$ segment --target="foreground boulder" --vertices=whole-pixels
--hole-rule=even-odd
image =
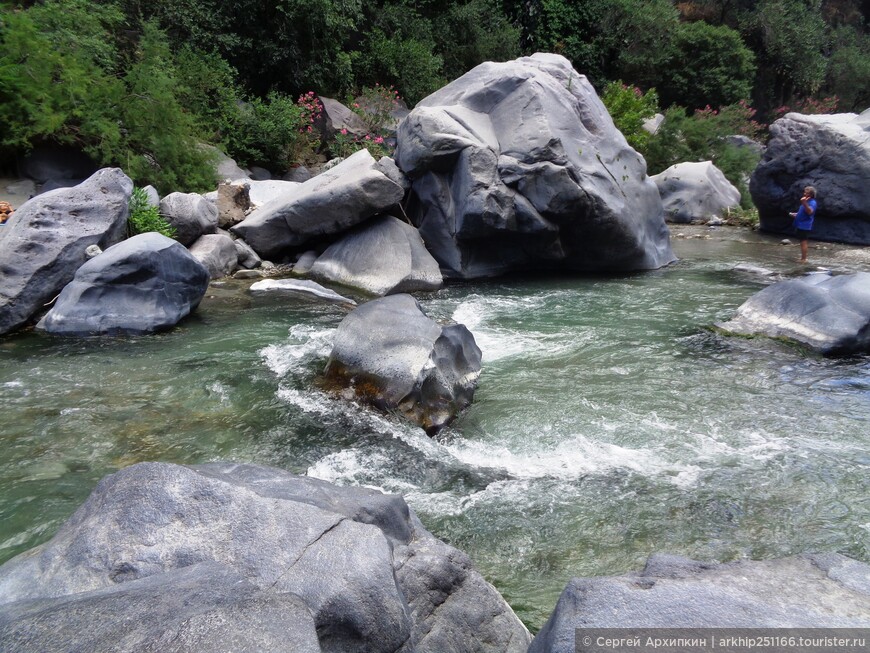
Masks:
[[[93,244],[105,249],[125,238],[129,210],[128,205],[134,183],[118,168],[106,168],[98,171],[83,183],[73,188],[59,189],[35,197],[16,210],[13,219],[0,232],[0,336],[28,323],[71,281],[76,271],[88,258],[85,251]]]
[[[268,259],[275,259],[287,254],[288,249],[297,247],[317,237],[339,233],[397,204],[405,196],[402,188],[376,167],[376,161],[364,148],[328,170],[280,195],[250,213],[244,221],[231,228],[232,232],[240,236],[261,256]]]
[[[80,267],[71,283],[64,288],[54,306],[37,325],[49,333],[72,336],[148,334],[170,328],[196,308],[206,291],[209,280],[209,272],[179,243],[153,231],[135,236],[109,248]]]
[[[470,278],[492,276],[516,269],[641,270],[658,268],[674,260],[658,190],[646,174],[645,160],[627,144],[585,76],[578,74],[562,55],[538,54],[505,63],[484,63],[420,102],[399,127],[396,164],[412,181],[413,193],[409,213],[447,278]]]
[[[7,562],[0,570],[0,648],[4,651],[153,650],[233,652],[244,651],[365,651],[370,653],[468,651],[525,653],[529,634],[497,592],[474,570],[468,557],[428,534],[401,497],[362,488],[344,488],[272,468],[225,463],[189,467],[159,463],[133,465],[103,479],[88,499],[48,542]],[[146,644],[141,650],[117,645],[127,636]],[[199,647],[187,649],[175,633],[189,637]],[[288,641],[270,645],[284,629]],[[50,625],[62,626],[52,636]]]
[[[399,294],[368,302],[355,309],[339,324],[325,373],[327,378],[339,387],[349,389],[358,397],[382,410],[396,411],[431,434],[436,432],[455,418],[457,414],[471,403],[481,369],[481,352],[467,328],[460,324],[441,326],[425,315],[416,300],[409,295]]]
[[[575,628],[811,628],[866,627],[870,624],[870,566],[838,554],[833,554],[803,555],[768,561],[745,561],[725,564],[705,563],[677,556],[652,555],[641,573],[612,577],[572,579],[563,592],[552,615],[533,641],[528,653],[575,653]]]
[[[797,210],[804,186],[811,185],[817,189],[818,215],[813,226],[813,239],[870,245],[870,162],[870,109],[861,114],[807,115],[788,113],[770,126],[771,137],[763,158],[751,176],[750,189],[753,200],[759,211],[761,230],[790,234],[792,221],[788,214]]]
[[[360,226],[329,247],[315,262],[308,273],[314,278],[351,287],[378,296],[419,291],[435,291],[442,287],[442,278],[438,264],[425,247],[417,229],[391,216],[382,216]]]
[[[706,222],[713,218],[722,218],[729,209],[739,207],[741,198],[740,192],[711,161],[678,163],[651,178],[658,188],[664,207],[666,221],[677,223]]]
[[[780,282],[767,287],[753,296],[739,307],[733,319],[715,326],[728,332],[743,335],[760,335],[797,341],[823,354],[833,355],[870,352],[870,273],[862,272],[856,274],[836,276],[816,275]]]

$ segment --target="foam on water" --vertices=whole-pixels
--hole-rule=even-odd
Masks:
[[[279,377],[283,377],[292,372],[300,373],[315,360],[319,358],[326,359],[331,351],[335,329],[325,329],[319,326],[304,324],[295,324],[289,330],[289,338],[287,342],[268,346],[260,350],[259,354],[268,368]]]

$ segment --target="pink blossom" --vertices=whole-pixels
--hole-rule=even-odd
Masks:
[[[348,132],[346,128],[342,128],[340,131],[341,134],[343,135],[347,135]]]
[[[384,141],[383,137],[378,136],[375,140],[374,142],[377,144],[382,144]]]

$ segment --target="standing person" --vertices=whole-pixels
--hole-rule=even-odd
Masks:
[[[0,226],[4,226],[11,215],[14,211],[13,207],[8,202],[4,201],[0,201]]]
[[[801,255],[800,263],[807,263],[808,253],[808,241],[812,228],[817,207],[816,196],[816,189],[812,186],[808,186],[804,188],[803,195],[800,200],[801,205],[797,212],[788,214],[794,219],[794,224],[797,234],[800,239]]]

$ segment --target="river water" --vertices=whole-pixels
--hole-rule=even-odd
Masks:
[[[467,324],[483,352],[483,372],[473,406],[435,440],[395,419],[325,395],[313,383],[327,360],[333,332],[344,314],[340,308],[287,300],[254,300],[239,291],[242,281],[213,286],[196,315],[169,333],[148,338],[77,341],[26,333],[0,338],[0,386],[3,392],[0,469],[0,562],[51,537],[105,474],[139,461],[190,463],[227,459],[264,463],[348,485],[365,485],[403,494],[430,531],[468,553],[532,630],[540,628],[570,577],[617,574],[639,569],[651,552],[669,552],[706,560],[767,558],[812,551],[837,551],[870,563],[870,356],[831,361],[776,341],[727,338],[705,328],[726,318],[766,281],[733,268],[742,262],[793,274],[796,248],[779,246],[778,239],[732,229],[704,238],[674,239],[680,262],[665,269],[638,275],[514,278],[454,285],[420,300],[428,315]],[[811,257],[843,269],[870,269],[860,250],[812,250]],[[704,236],[704,228],[682,232]]]

